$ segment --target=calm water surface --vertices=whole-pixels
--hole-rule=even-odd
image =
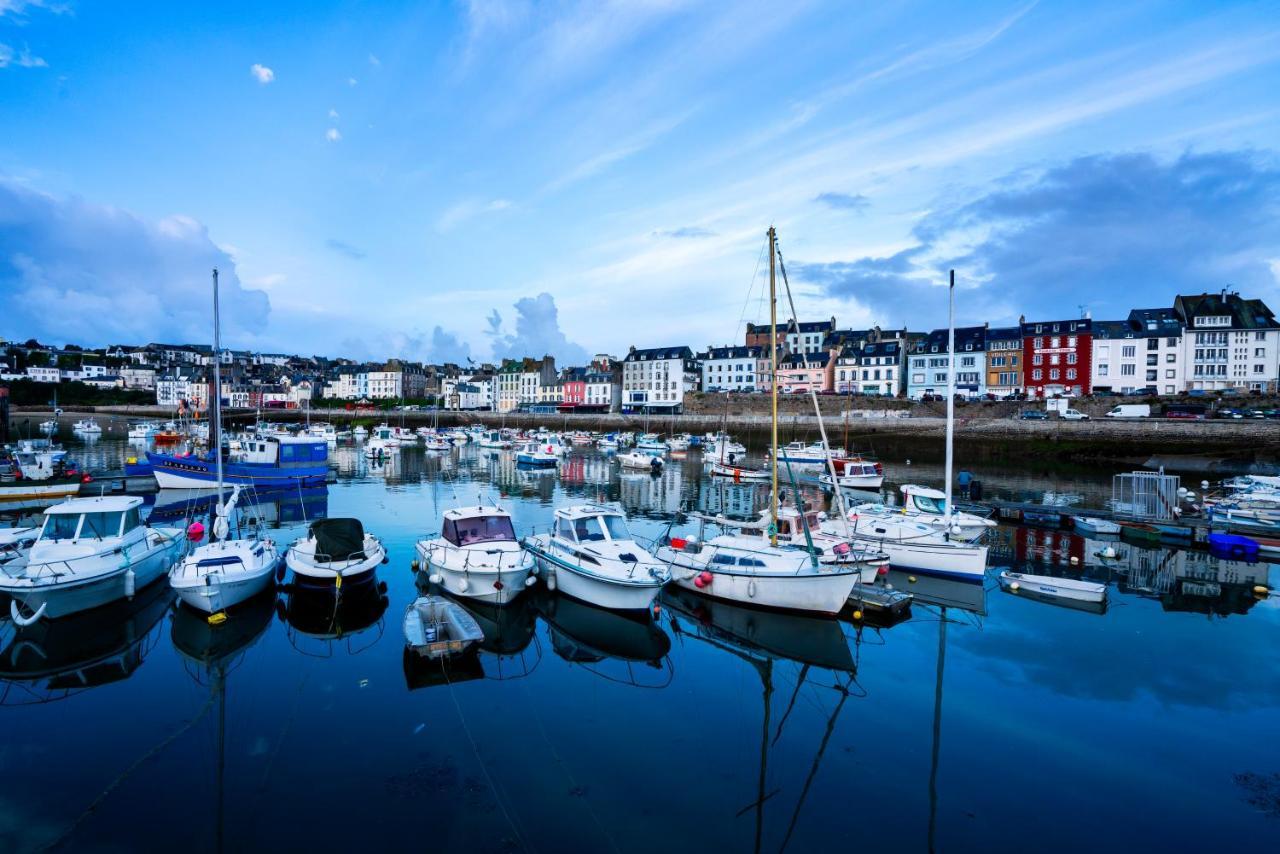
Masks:
[[[1118,545],[1122,556],[1108,568],[1093,556],[1102,546],[1067,533],[1001,528],[986,588],[896,577],[918,596],[908,619],[892,626],[767,613],[671,593],[655,623],[628,619],[538,591],[503,609],[473,609],[487,636],[481,652],[441,673],[405,659],[399,621],[418,589],[410,565],[415,540],[437,530],[441,510],[482,497],[504,500],[521,532],[545,527],[558,504],[589,499],[621,500],[639,534],[655,537],[681,508],[743,513],[764,500],[753,487],[710,484],[694,457],[657,477],[624,474],[595,452],[572,453],[558,473],[519,472],[508,458],[467,448],[439,458],[410,448],[379,468],[342,446],[333,455],[339,480],[327,488],[265,498],[259,509],[279,542],[290,543],[317,516],[355,516],[386,542],[385,595],[374,591],[342,603],[273,593],[211,630],[200,616],[174,607],[163,583],[123,605],[18,632],[6,620],[0,634],[0,851],[382,850],[412,844],[435,850],[502,851],[887,851],[1274,850],[1280,839],[1280,669],[1275,665],[1280,609],[1250,594],[1271,567],[1217,561],[1204,554]],[[1087,576],[1112,582],[1111,606],[1100,615],[1000,592],[993,568],[1034,562],[1044,574],[1068,572],[1073,555]],[[990,494],[1028,496],[1048,490],[1098,503],[1109,490],[1110,471],[1045,474],[975,468]],[[90,468],[117,468],[129,449],[110,437],[90,445],[66,442]],[[939,482],[940,468],[887,460],[889,480]],[[161,494],[154,518],[182,519],[191,496]]]

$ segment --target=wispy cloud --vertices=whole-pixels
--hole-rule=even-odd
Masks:
[[[337,142],[341,140],[342,136],[339,130],[332,127],[326,130],[325,137],[329,142]]]
[[[823,192],[815,197],[814,201],[833,209],[862,212],[870,207],[870,201],[865,195],[834,192]]]
[[[23,68],[44,68],[49,65],[43,58],[32,55],[26,45],[16,52],[12,47],[6,44],[0,43],[0,70],[11,66]]]
[[[376,67],[381,66],[381,60],[374,54],[370,53],[368,57],[368,61],[371,66]]]
[[[714,231],[704,228],[696,226],[687,226],[668,230],[657,230],[653,232],[653,236],[661,238],[692,239],[710,237],[715,235]]]
[[[546,184],[542,192],[553,193],[592,177],[650,147],[682,124],[695,112],[695,108],[690,108],[678,114],[661,118],[619,143],[584,160]]]
[[[0,18],[8,17],[20,24],[24,23],[28,11],[38,9],[46,11],[56,15],[69,14],[72,9],[71,4],[62,0],[0,0]]]
[[[481,215],[503,211],[510,209],[513,205],[510,200],[499,198],[488,201],[476,199],[468,199],[457,203],[446,210],[437,220],[437,230],[442,233],[450,231],[462,224]]]
[[[354,260],[364,260],[367,256],[366,252],[346,242],[334,238],[330,238],[325,241],[325,246],[331,250]]]
[[[250,73],[260,85],[267,85],[274,81],[275,75],[273,69],[259,63],[254,63],[250,68]]]
[[[338,111],[334,108],[330,108],[328,111],[328,118],[333,121],[337,121],[340,117]]]

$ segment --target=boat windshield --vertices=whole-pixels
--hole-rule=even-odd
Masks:
[[[941,500],[917,494],[912,497],[916,508],[925,513],[940,514],[944,513],[945,509]]]
[[[630,535],[625,521],[621,516],[613,515],[602,515],[575,520],[574,526],[576,535],[579,542],[595,541],[602,541],[606,539],[606,530],[608,539],[617,540],[630,540]]]
[[[84,521],[80,531],[80,538],[101,538],[118,536],[123,512],[116,511],[114,512],[93,512],[84,514]]]
[[[512,541],[516,538],[510,518],[505,516],[484,516],[454,521],[445,519],[442,532],[443,538],[456,545],[463,546],[481,543],[501,541]]]
[[[82,516],[75,514],[52,514],[47,517],[41,533],[41,540],[65,540],[74,539]]]

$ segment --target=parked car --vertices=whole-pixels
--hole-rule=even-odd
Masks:
[[[1073,421],[1085,421],[1089,420],[1089,416],[1081,411],[1071,408],[1059,411],[1059,417],[1064,420]]]
[[[1046,411],[1029,409],[1021,411],[1018,417],[1021,420],[1046,420],[1049,418]]]

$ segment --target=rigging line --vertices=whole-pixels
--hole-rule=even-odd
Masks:
[[[497,803],[513,832],[520,847],[526,850],[534,850],[524,838],[513,816],[508,810],[501,792],[489,771],[481,755],[456,695],[452,681],[449,676],[447,663],[442,663],[441,669],[450,690],[450,695],[458,715],[460,722],[472,749],[475,757],[488,783]]]
[[[47,851],[53,850],[64,844],[81,824],[94,813],[107,797],[139,767],[193,727],[206,714],[213,704],[215,697],[211,694],[195,716],[180,728],[153,747],[133,762],[104,789],[60,835],[41,849]]]

